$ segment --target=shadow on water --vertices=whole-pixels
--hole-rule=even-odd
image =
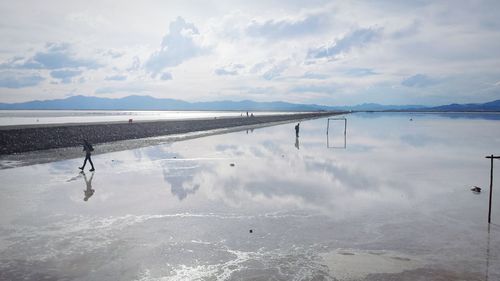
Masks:
[[[92,197],[95,192],[95,191],[92,187],[92,181],[94,176],[94,172],[91,172],[91,175],[89,180],[84,172],[82,171],[81,173],[85,182],[86,186],[86,188],[84,191],[84,201],[88,201],[89,198]]]

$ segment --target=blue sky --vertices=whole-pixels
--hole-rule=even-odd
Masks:
[[[500,1],[325,1],[321,0],[293,1],[208,1],[0,1],[0,102],[16,102],[62,98],[77,95],[116,97],[131,95],[146,95],[195,101],[232,100],[281,101],[335,105],[348,105],[372,102],[386,104],[414,104],[435,105],[455,102],[464,103],[484,102],[500,98]]]

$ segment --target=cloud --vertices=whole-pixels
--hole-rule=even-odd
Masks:
[[[118,51],[110,49],[111,50],[109,50],[103,54],[106,56],[108,56],[114,59],[122,57],[125,54],[122,52]]]
[[[270,61],[266,61],[255,64],[250,70],[250,73],[258,73],[262,71],[268,65],[274,61],[272,60],[268,60]]]
[[[154,76],[163,70],[163,68],[176,66],[187,60],[203,54],[207,51],[198,41],[199,35],[199,30],[191,23],[187,23],[182,17],[178,17],[175,21],[171,22],[169,26],[169,32],[163,39],[159,50],[153,53],[146,62],[145,65],[146,70]]]
[[[439,82],[427,76],[422,74],[416,74],[404,80],[403,80],[401,84],[407,87],[413,87],[420,88],[430,86],[438,83]]]
[[[307,57],[312,59],[316,59],[334,57],[337,55],[348,52],[355,47],[362,47],[380,38],[382,32],[382,28],[365,28],[361,29],[358,29],[346,35],[342,38],[335,41],[333,44],[322,46],[318,48],[309,49]]]
[[[411,36],[417,34],[421,25],[422,24],[418,21],[416,20],[411,23],[411,24],[400,29],[394,32],[391,36],[396,39],[398,39]]]
[[[294,87],[290,89],[291,92],[306,93],[330,93],[335,92],[339,90],[339,86],[334,84],[321,84],[319,85],[313,84],[309,85],[299,85]]]
[[[141,65],[140,60],[138,56],[134,56],[133,59],[131,66],[126,70],[130,72],[131,72],[139,70]]]
[[[378,74],[372,69],[364,68],[353,68],[346,70],[344,73],[349,76],[365,76],[374,75]]]
[[[278,20],[268,20],[264,22],[252,21],[250,25],[246,29],[246,34],[253,37],[264,37],[270,39],[286,38],[307,35],[311,35],[311,34],[326,28],[327,17],[323,14],[312,14],[297,20],[292,19]]]
[[[60,79],[62,83],[66,83],[64,84],[70,83],[72,78],[81,74],[83,72],[80,70],[55,70],[50,72],[50,76],[57,79]]]
[[[78,58],[72,51],[70,43],[46,43],[44,50],[36,52],[33,56],[27,58],[21,57],[15,57],[11,59],[6,63],[1,64],[0,68],[17,69],[47,69],[51,70],[69,68],[82,68],[95,69],[102,66],[94,60]]]
[[[270,95],[274,93],[276,93],[276,89],[273,87],[242,87],[244,88],[240,88],[239,90],[252,95]]]
[[[278,77],[287,69],[290,62],[289,60],[283,60],[275,63],[274,60],[269,60],[268,62],[260,63],[256,64],[253,68],[254,70],[258,69],[262,74],[262,78],[266,79],[267,80],[273,80],[273,79]]]
[[[42,82],[44,78],[36,74],[22,74],[6,71],[8,72],[0,72],[0,87],[5,88],[10,88],[14,89],[35,86]]]
[[[250,73],[259,75],[266,80],[271,80],[278,77],[287,69],[289,65],[291,60],[287,59],[279,61],[275,61],[274,59],[269,59],[262,62],[257,63],[251,67],[249,71]]]
[[[160,79],[163,80],[167,81],[168,80],[172,80],[173,78],[171,73],[165,72],[161,75]]]
[[[221,76],[226,75],[235,75],[239,74],[239,70],[243,69],[245,66],[241,64],[233,64],[215,69],[214,73],[217,75]]]
[[[138,93],[147,91],[142,87],[128,86],[126,87],[104,87],[98,88],[93,92],[96,94],[101,94],[120,93]]]
[[[325,74],[309,72],[306,72],[301,78],[307,79],[311,79],[322,80],[327,79],[329,76]]]
[[[6,62],[0,64],[0,69],[6,69],[19,68],[19,65],[23,63],[25,59],[24,57],[20,56],[14,56]]]
[[[93,69],[101,67],[95,60],[77,58],[71,50],[71,46],[67,43],[47,43],[44,51],[37,52],[34,56],[30,58],[21,66],[22,68],[49,69],[74,68],[85,67],[83,68]]]
[[[105,80],[110,81],[124,81],[128,78],[127,77],[126,75],[112,75],[114,76],[109,76],[105,77]]]
[[[267,80],[271,80],[281,75],[287,68],[287,64],[285,63],[280,63],[274,65],[262,75],[263,78]]]
[[[238,74],[236,70],[228,70],[221,68],[214,70],[214,73],[220,76],[227,75],[236,75]]]

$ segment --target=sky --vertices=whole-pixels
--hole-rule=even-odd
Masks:
[[[64,98],[76,95],[116,98],[131,95],[143,95],[192,101],[241,100],[270,101],[331,105],[352,105],[365,103],[438,105],[452,103],[479,103],[500,99],[500,1],[428,1],[424,0],[402,1],[373,0],[369,1],[278,0],[250,1],[231,0],[179,1],[14,1],[0,0],[0,102],[7,103]]]

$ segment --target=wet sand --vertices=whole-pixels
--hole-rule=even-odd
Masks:
[[[47,125],[8,126],[0,127],[0,155],[19,153],[34,151],[77,146],[81,145],[83,138],[94,144],[125,140],[186,133],[245,126],[297,120],[311,119],[340,114],[337,112],[322,112],[320,113],[305,113],[281,115],[256,116],[252,117],[235,117],[191,120],[161,121],[137,122],[132,123],[122,122],[103,123],[93,124],[69,124]]]

